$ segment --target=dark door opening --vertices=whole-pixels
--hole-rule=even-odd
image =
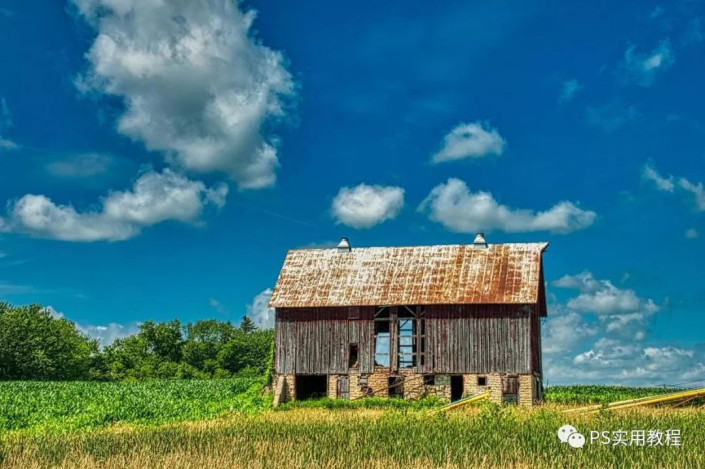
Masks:
[[[451,402],[456,401],[462,398],[464,389],[463,382],[463,375],[453,375],[450,377],[451,389]]]
[[[302,400],[322,398],[327,396],[328,379],[326,375],[296,375],[295,380],[295,392],[297,400]]]
[[[403,377],[388,377],[389,395],[390,398],[403,398],[404,393],[403,388]]]

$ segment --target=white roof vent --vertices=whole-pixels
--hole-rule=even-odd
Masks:
[[[473,247],[477,249],[486,249],[488,248],[488,244],[485,239],[484,234],[485,233],[477,233],[475,238],[473,242]]]
[[[351,247],[349,243],[349,241],[347,237],[343,237],[337,246],[338,252],[349,252],[351,251]]]

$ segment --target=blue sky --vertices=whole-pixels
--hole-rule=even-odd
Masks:
[[[35,302],[50,306],[105,342],[133,331],[140,320],[218,318],[237,321],[247,312],[265,326],[272,318],[265,304],[288,248],[329,245],[348,235],[353,246],[469,243],[475,231],[485,231],[489,242],[550,241],[544,260],[551,306],[543,331],[548,382],[674,383],[702,379],[705,372],[703,265],[705,226],[705,93],[701,93],[705,64],[705,5],[701,2],[517,2],[387,2],[373,7],[347,2],[204,1],[108,0],[43,1],[40,6],[0,0],[0,279],[0,299],[19,304]]]

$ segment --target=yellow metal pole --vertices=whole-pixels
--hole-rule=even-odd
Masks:
[[[444,412],[475,402],[486,399],[490,398],[490,393],[488,390],[487,392],[480,394],[468,397],[444,406],[431,412],[434,414],[440,412]]]
[[[693,390],[684,391],[662,395],[650,396],[629,400],[613,402],[603,407],[602,405],[596,405],[585,407],[565,410],[563,413],[585,412],[589,413],[596,412],[603,408],[612,409],[620,409],[629,408],[637,406],[656,404],[678,400],[705,396],[705,388]]]

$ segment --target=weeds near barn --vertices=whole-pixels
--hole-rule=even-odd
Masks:
[[[430,467],[453,468],[483,467],[498,468],[615,467],[705,468],[705,414],[696,408],[641,408],[617,412],[606,411],[589,415],[564,416],[559,412],[569,406],[555,402],[538,408],[503,407],[488,403],[461,411],[432,415],[427,401],[376,400],[347,403],[357,408],[338,407],[329,400],[292,404],[285,409],[269,410],[266,396],[245,383],[200,381],[184,382],[124,383],[114,395],[132,394],[143,403],[123,420],[79,427],[74,424],[61,427],[60,412],[81,412],[108,404],[97,395],[112,388],[92,387],[97,383],[65,383],[68,387],[51,391],[53,383],[31,383],[55,397],[27,398],[39,388],[29,386],[20,391],[25,395],[12,401],[25,407],[26,426],[5,425],[0,433],[0,466],[12,469],[49,467],[103,469],[134,468],[267,468],[272,467],[315,468],[425,468]],[[593,444],[577,450],[559,442],[555,431],[568,422],[580,430],[681,429],[682,447],[618,447]],[[27,417],[34,412],[43,412],[42,407],[55,407],[53,421]],[[0,383],[0,402],[7,403],[7,383]],[[61,401],[80,398],[84,401],[71,407]],[[100,416],[109,412],[90,410]],[[202,391],[203,403],[195,398]]]

